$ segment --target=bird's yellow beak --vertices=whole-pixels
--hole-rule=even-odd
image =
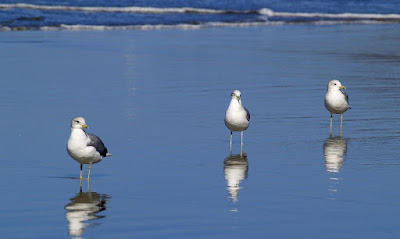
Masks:
[[[88,129],[89,127],[85,124],[83,125],[81,126]]]
[[[346,89],[346,87],[342,85],[338,88],[342,89]]]
[[[237,96],[237,99],[240,100],[241,98],[241,96]]]

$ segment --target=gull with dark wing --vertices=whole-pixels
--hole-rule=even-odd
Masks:
[[[90,180],[90,176],[92,164],[100,162],[104,158],[102,157],[111,156],[107,149],[103,143],[100,138],[93,134],[87,133],[84,130],[84,128],[88,128],[83,117],[77,117],[72,119],[71,126],[71,132],[70,136],[68,140],[67,147],[68,154],[80,164],[80,179],[82,179],[82,172],[83,164],[89,164],[89,170],[87,179]]]
[[[226,111],[225,119],[224,121],[226,126],[230,131],[230,149],[232,152],[232,132],[235,131],[240,131],[241,133],[241,151],[242,153],[243,143],[243,131],[247,129],[249,127],[250,115],[249,111],[242,105],[241,96],[241,92],[238,90],[234,90],[231,94],[231,100],[228,108]]]
[[[332,136],[332,126],[333,114],[341,114],[341,118],[340,131],[342,135],[342,133],[343,113],[347,111],[349,109],[351,109],[349,105],[349,98],[346,92],[342,91],[347,88],[341,84],[339,80],[333,80],[328,83],[327,90],[327,92],[325,96],[325,105],[326,109],[330,112],[331,115],[330,120],[330,133]]]

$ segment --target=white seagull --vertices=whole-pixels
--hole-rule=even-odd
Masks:
[[[243,106],[241,100],[241,92],[238,90],[234,90],[231,94],[231,100],[228,108],[226,111],[226,113],[224,121],[227,128],[231,131],[230,136],[230,149],[232,152],[232,132],[235,131],[240,131],[241,133],[241,151],[242,153],[243,143],[243,131],[247,129],[249,127],[250,115],[249,111],[244,107]]]
[[[103,143],[100,138],[95,135],[85,132],[82,128],[88,128],[83,117],[77,117],[72,119],[71,126],[71,133],[67,145],[67,150],[69,155],[78,162],[80,163],[80,179],[82,179],[82,172],[83,164],[89,164],[89,170],[87,180],[90,180],[90,176],[92,164],[100,162],[104,158],[102,157],[111,156],[107,149]]]
[[[326,109],[330,112],[331,116],[330,121],[330,134],[332,134],[332,124],[333,114],[341,114],[341,125],[340,123],[341,135],[342,133],[343,113],[347,111],[349,109],[351,109],[349,105],[349,98],[346,92],[342,91],[347,88],[341,84],[339,80],[333,80],[328,83],[327,90],[327,92],[325,96],[325,105]]]

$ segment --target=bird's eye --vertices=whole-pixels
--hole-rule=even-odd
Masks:
[[[336,83],[333,85],[338,85]]]
[[[79,120],[74,121],[77,123],[80,123]]]

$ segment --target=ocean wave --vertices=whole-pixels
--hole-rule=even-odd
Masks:
[[[347,21],[347,20],[340,21],[334,20],[335,21],[326,20],[324,21],[317,21],[311,22],[307,21],[297,22],[293,22],[289,23],[285,21],[250,22],[210,22],[198,24],[177,24],[173,25],[163,24],[159,24],[151,25],[153,24],[135,25],[120,25],[116,26],[100,25],[80,25],[82,24],[72,25],[62,24],[58,26],[43,26],[37,27],[33,26],[25,27],[14,27],[4,26],[0,27],[0,31],[14,31],[35,30],[50,31],[69,30],[73,31],[88,30],[100,31],[119,30],[162,30],[173,29],[194,30],[207,28],[230,27],[246,27],[269,26],[292,25],[310,24],[319,25],[326,25],[349,24],[385,24],[381,21],[369,20]]]
[[[69,30],[96,30],[100,31],[117,30],[152,30],[175,29],[182,29],[193,30],[206,28],[213,27],[245,27],[256,26],[279,25],[284,23],[282,22],[259,22],[237,23],[211,22],[201,24],[177,24],[173,25],[163,24],[157,24],[153,25],[149,24],[139,25],[110,26],[102,25],[80,25],[82,24],[74,25],[69,25],[63,24],[59,26],[45,26],[27,29],[18,27],[14,28],[10,27],[6,27],[0,28],[0,31],[25,30],[41,30],[46,31]]]
[[[43,12],[39,16],[19,17],[10,15],[9,18],[0,23],[0,31],[37,30],[138,30],[173,29],[197,29],[211,27],[240,27],[263,26],[299,24],[320,25],[347,24],[370,24],[393,23],[400,23],[400,14],[376,14],[342,13],[336,14],[326,13],[276,12],[268,8],[264,8],[257,10],[246,10],[242,11],[232,10],[223,10],[196,8],[165,8],[143,7],[95,7],[38,5],[22,3],[14,4],[0,4],[0,9],[18,8],[29,9],[37,9]],[[128,19],[121,21],[113,21],[114,16],[103,21],[92,20],[88,18],[81,21],[76,21],[68,14],[62,14],[66,16],[55,23],[53,20],[47,20],[47,16],[44,11],[70,11],[93,12],[114,12],[160,14],[188,14],[192,13],[201,14],[217,14],[213,17],[183,16],[180,21],[170,20],[169,16],[162,18],[156,23],[150,24],[144,17],[135,21]],[[224,14],[254,14],[250,16],[236,16],[220,17]],[[174,19],[180,19],[174,15]]]
[[[386,20],[393,20],[400,19],[400,14],[381,14],[359,13],[334,13],[336,14],[330,13],[316,13],[294,12],[275,12],[272,10],[268,8],[264,8],[258,11],[261,15],[265,15],[273,17],[291,17],[314,18],[327,18],[350,19],[363,19]]]
[[[225,10],[201,8],[181,7],[166,8],[150,7],[139,7],[135,6],[123,7],[109,7],[75,6],[47,5],[39,5],[24,3],[16,3],[14,4],[0,4],[0,9],[16,8],[29,9],[52,11],[70,11],[93,12],[113,12],[155,14],[185,14],[189,13],[204,14],[252,14],[261,15],[269,17],[287,17],[316,18],[326,18],[349,19],[359,19],[382,20],[400,20],[400,14],[384,14],[362,13],[334,13],[290,12],[277,12],[269,8],[264,8],[256,10],[231,10],[229,9]]]
[[[40,10],[55,11],[53,10],[62,11],[70,11],[93,12],[113,12],[136,13],[161,14],[176,13],[187,13],[210,14],[257,14],[259,11],[247,11],[227,10],[223,10],[200,8],[183,7],[179,8],[168,8],[146,7],[139,7],[135,6],[125,7],[97,7],[75,6],[69,6],[47,5],[38,5],[23,3],[17,3],[15,4],[0,4],[0,8],[19,8]]]
[[[110,26],[104,25],[80,25],[82,24],[72,25],[62,24],[59,26],[52,26],[30,27],[0,27],[0,31],[32,30],[54,31],[61,30],[78,30],[76,31],[85,30],[105,31],[112,30],[152,30],[175,29],[194,30],[207,28],[214,27],[241,27],[262,26],[281,25],[285,22],[241,22],[237,23],[215,22],[207,22],[209,23],[195,24],[177,24],[173,25],[163,24],[157,24],[153,25],[149,24],[139,25]]]

